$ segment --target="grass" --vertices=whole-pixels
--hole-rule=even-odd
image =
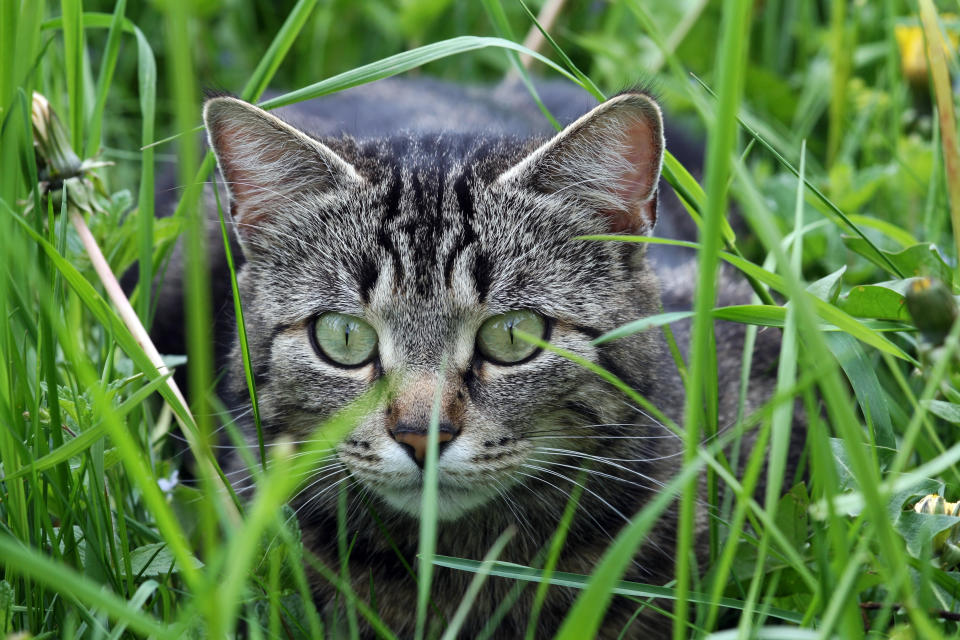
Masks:
[[[567,78],[600,96],[650,76],[672,119],[707,136],[703,186],[672,156],[664,171],[702,232],[698,243],[618,236],[590,240],[682,244],[700,255],[692,350],[687,357],[683,470],[619,534],[589,577],[555,570],[564,523],[534,568],[497,562],[509,532],[482,559],[435,556],[436,506],[425,491],[418,579],[417,637],[455,636],[475,589],[445,629],[431,615],[430,576],[436,565],[475,573],[476,588],[491,576],[537,586],[538,603],[549,583],[580,591],[558,636],[591,637],[615,593],[674,618],[674,638],[949,638],[958,634],[960,525],[954,516],[912,511],[923,494],[960,499],[960,323],[941,320],[960,283],[956,132],[957,4],[927,0],[821,5],[803,2],[568,2],[536,58],[534,72]],[[340,527],[341,567],[324,567],[303,548],[286,500],[382,389],[323,426],[321,440],[307,448],[261,440],[264,464],[248,464],[257,493],[245,503],[223,488],[213,434],[219,410],[209,349],[199,189],[214,165],[195,145],[202,87],[223,87],[255,101],[270,87],[286,90],[264,104],[286,105],[407,71],[475,82],[495,82],[511,70],[526,80],[515,37],[528,31],[542,3],[456,3],[437,0],[281,3],[247,0],[241,11],[217,2],[146,3],[0,1],[0,236],[0,570],[0,639],[24,630],[38,638],[316,637],[333,632],[309,599],[305,563],[340,589],[349,637],[363,617],[385,638],[393,633],[349,586],[350,539]],[[115,274],[136,265],[145,277],[163,277],[176,235],[188,233],[191,387],[192,406],[186,408],[110,303],[70,216],[82,215]],[[713,323],[721,318],[783,333],[776,392],[762,410],[731,425],[718,425]],[[677,580],[665,586],[624,583],[624,570],[653,523],[671,509],[679,519]],[[52,158],[34,153],[31,92],[46,95],[68,132],[58,177],[49,174]],[[810,424],[804,453],[805,478],[781,483],[792,407],[805,406]],[[750,305],[715,308],[714,277],[722,261],[746,276],[757,297]],[[696,480],[706,469],[711,562],[695,567],[693,521],[703,509]],[[156,175],[179,173],[176,216],[155,220]],[[732,473],[723,449],[749,429],[771,447],[754,449],[740,473]],[[629,323],[597,341],[668,327],[681,316],[671,312]],[[161,311],[147,287],[136,289],[131,300],[145,326]],[[582,362],[655,415],[658,407],[602,369]],[[182,423],[190,454],[172,440],[173,422]],[[197,480],[175,482],[190,455]],[[95,155],[112,166],[77,166]],[[764,498],[754,495],[764,473],[769,476]],[[929,275],[943,284],[916,284]],[[732,208],[743,222],[730,226]]]

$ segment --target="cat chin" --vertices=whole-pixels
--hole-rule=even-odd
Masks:
[[[438,487],[437,508],[437,520],[444,522],[451,522],[459,519],[469,512],[485,504],[495,496],[496,492],[492,490],[488,493],[478,488],[467,490],[442,485]],[[379,486],[375,490],[381,498],[393,509],[414,518],[420,518],[422,511],[422,492],[420,488],[412,488],[394,489],[389,487]]]

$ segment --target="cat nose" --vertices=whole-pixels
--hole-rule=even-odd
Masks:
[[[428,440],[428,433],[426,425],[415,424],[400,421],[389,432],[393,439],[398,442],[415,463],[422,469],[425,462]],[[442,455],[443,451],[458,434],[458,430],[449,422],[440,422],[438,433],[438,455]]]

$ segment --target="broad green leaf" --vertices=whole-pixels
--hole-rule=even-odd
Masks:
[[[848,335],[841,333],[831,333],[825,335],[828,346],[836,357],[853,389],[856,398],[864,415],[868,417],[875,430],[877,446],[883,448],[878,451],[882,460],[888,458],[890,453],[896,446],[892,420],[889,409],[887,395],[881,385],[876,372],[876,363],[865,351],[861,344]]]
[[[936,514],[917,513],[912,510],[907,510],[900,513],[895,525],[898,532],[904,537],[908,552],[915,557],[923,557],[924,547],[928,547],[938,535],[960,525],[960,520],[957,516]]]
[[[905,278],[920,276],[933,276],[943,281],[949,285],[953,280],[953,271],[944,260],[936,246],[931,243],[917,243],[895,252],[881,250],[880,253],[899,269]],[[868,259],[882,269],[887,270],[887,266],[861,237],[843,236],[843,242],[850,249]]]
[[[819,279],[807,286],[807,290],[814,295],[824,301],[830,303],[835,303],[841,289],[842,277],[848,268],[844,265],[832,273]]]
[[[913,279],[879,283],[868,285],[858,285],[851,288],[849,292],[839,298],[837,306],[851,316],[910,322],[911,318],[905,303],[905,294],[908,286]]]
[[[951,423],[960,425],[960,404],[953,403],[939,400],[930,400],[923,402],[923,406],[931,413]]]
[[[809,499],[805,486],[801,483],[795,486],[782,496],[777,506],[775,517],[775,522],[786,538],[799,550],[806,542],[808,530],[807,522]]]
[[[918,243],[917,239],[907,231],[885,220],[875,217],[857,214],[850,214],[848,218],[859,226],[871,228],[881,233],[902,247],[908,247]]]
[[[141,546],[131,551],[130,556],[132,573],[136,577],[161,577],[169,573],[176,573],[180,571],[176,560],[166,544],[161,542]],[[194,566],[199,569],[205,565],[198,559],[193,557]]]

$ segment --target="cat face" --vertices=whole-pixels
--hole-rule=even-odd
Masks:
[[[532,474],[548,481],[551,471],[534,457],[554,449],[588,456],[599,453],[620,428],[635,428],[636,414],[602,379],[570,358],[522,339],[525,334],[584,360],[616,371],[639,389],[652,380],[653,347],[641,337],[598,346],[591,343],[600,333],[657,308],[657,290],[635,245],[581,240],[580,236],[615,232],[648,233],[655,222],[656,194],[663,145],[659,109],[645,95],[625,94],[602,104],[540,147],[510,139],[455,137],[404,137],[367,141],[316,141],[255,107],[230,98],[213,98],[205,107],[207,129],[230,193],[231,211],[247,262],[241,273],[241,291],[264,422],[269,434],[302,440],[335,411],[351,403],[383,379],[387,388],[382,405],[365,417],[337,449],[336,471],[343,470],[397,511],[415,516],[419,513],[428,426],[435,411],[439,421],[439,517],[449,521],[484,504]],[[320,482],[311,492],[318,497],[327,487]]]

